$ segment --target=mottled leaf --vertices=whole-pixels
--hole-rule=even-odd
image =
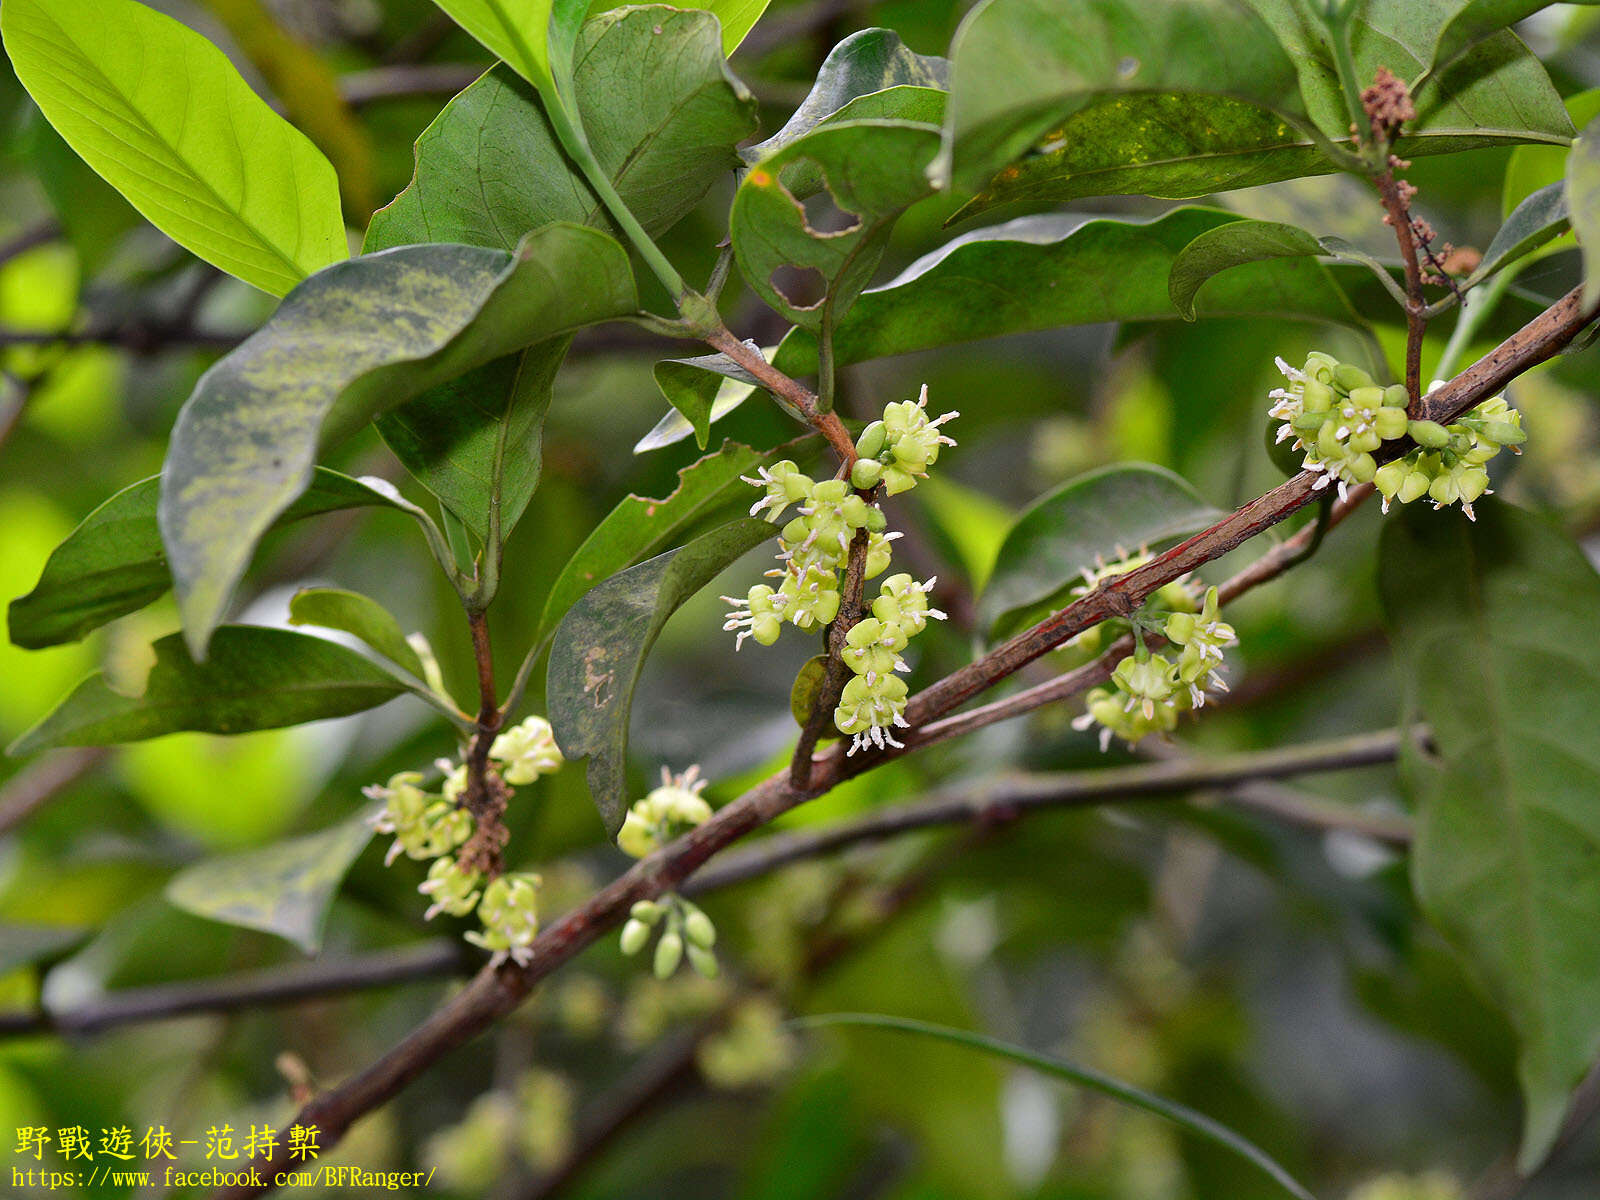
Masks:
[[[425,678],[426,673],[420,657],[408,641],[396,618],[374,599],[354,591],[332,588],[306,588],[296,593],[290,602],[289,621],[290,625],[308,625],[345,632],[354,636],[419,679]]]
[[[1525,1174],[1543,1160],[1560,1128],[1571,1092],[1600,1053],[1600,841],[1600,730],[1593,718],[1600,701],[1600,578],[1573,542],[1543,519],[1491,499],[1479,504],[1476,525],[1454,508],[1435,513],[1415,505],[1386,525],[1380,551],[1380,589],[1388,627],[1412,701],[1430,725],[1436,756],[1415,757],[1406,775],[1414,784],[1419,811],[1411,874],[1424,909],[1467,958],[1511,1017],[1519,1042],[1519,1075],[1528,1105],[1520,1161]]]
[[[140,696],[126,695],[113,690],[104,675],[96,673],[77,686],[49,715],[13,743],[7,753],[16,756],[54,747],[114,744],[141,740],[179,731],[231,734],[300,724],[359,712],[383,703],[406,690],[388,672],[359,653],[325,639],[280,629],[227,625],[216,631],[209,660],[201,664],[190,660],[180,634],[162,638],[153,644],[155,658]]]
[[[598,230],[553,224],[529,235],[515,254],[458,245],[405,247],[335,265],[295,290],[266,325],[206,373],[178,418],[164,468],[159,516],[189,644],[201,656],[262,533],[307,486],[316,450],[390,408],[523,346],[635,309],[637,301],[625,251]]]
[[[591,794],[610,834],[621,826],[629,801],[626,770],[629,719],[633,694],[646,656],[670,616],[681,604],[742,555],[774,534],[773,525],[747,518],[727,524],[673,550],[614,575],[593,587],[567,612],[554,637],[546,684],[548,710],[561,751],[570,760],[588,755],[587,777]]]
[[[1164,468],[1147,464],[1124,464],[1098,469],[1076,478],[1041,497],[1019,516],[1002,544],[993,572],[980,599],[980,617],[987,628],[1010,612],[1048,600],[1076,581],[1099,560],[1112,561],[1135,551],[1199,532],[1227,514],[1205,503],[1185,480]]]
[[[121,490],[94,510],[51,555],[33,591],[10,602],[9,631],[13,644],[33,649],[77,640],[110,621],[147,606],[173,586],[157,520],[160,477],[150,477]],[[307,489],[279,517],[277,525],[340,509],[395,506],[388,495],[358,480],[318,466]]]
[[[165,896],[174,905],[196,915],[223,923],[263,931],[289,940],[309,955],[319,952],[328,910],[345,876],[374,834],[365,814],[314,833],[257,849],[201,862],[178,873],[167,884]]]
[[[1585,128],[1581,137],[1573,144],[1566,167],[1565,192],[1572,227],[1582,249],[1584,266],[1584,304],[1591,306],[1600,300],[1600,117],[1596,117]]]
[[[872,28],[853,33],[834,46],[827,56],[808,95],[781,129],[763,142],[743,152],[751,162],[770,155],[842,111],[857,100],[894,89],[943,90],[948,87],[948,63],[942,58],[920,55],[909,49],[892,29]],[[911,119],[926,119],[905,113],[859,111],[855,116],[899,116]]]
[[[133,0],[6,0],[0,15],[0,30],[19,78],[68,144],[162,231],[206,261],[275,295],[282,295],[307,275],[348,256],[334,169],[311,142],[255,95],[220,50],[184,25]]]
[[[736,193],[729,219],[733,249],[742,273],[761,298],[795,323],[812,328],[843,317],[875,271],[896,218],[910,205],[932,193],[926,170],[940,147],[938,128],[910,122],[862,120],[823,124],[749,168]]]

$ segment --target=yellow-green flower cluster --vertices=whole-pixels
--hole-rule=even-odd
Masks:
[[[927,476],[928,468],[937,460],[942,446],[954,446],[956,442],[940,431],[941,425],[960,416],[955,410],[931,419],[927,412],[927,388],[924,384],[916,401],[895,402],[886,406],[882,419],[869,425],[857,440],[856,447],[858,457],[852,468],[851,482],[859,489],[869,490],[881,483],[888,495],[895,495],[910,489]]]
[[[1341,362],[1322,352],[1312,351],[1302,368],[1294,368],[1280,358],[1275,362],[1290,384],[1271,393],[1271,416],[1282,421],[1276,440],[1293,440],[1294,447],[1305,451],[1304,468],[1322,473],[1316,485],[1319,489],[1337,482],[1342,500],[1349,486],[1373,481],[1379,467],[1374,455],[1383,442],[1404,436],[1407,431],[1407,393],[1402,385],[1379,386],[1361,367]]]
[[[1509,407],[1502,395],[1486,400],[1446,427],[1431,421],[1410,421],[1408,433],[1419,444],[1412,451],[1378,469],[1373,483],[1383,497],[1383,509],[1386,513],[1392,500],[1406,503],[1425,498],[1431,500],[1435,509],[1459,502],[1468,517],[1474,520],[1473,502],[1490,491],[1486,464],[1506,446],[1520,455],[1520,444],[1526,440],[1519,411]]]
[[[710,918],[693,903],[671,892],[657,899],[635,902],[620,934],[620,945],[625,956],[639,954],[659,927],[660,934],[653,957],[653,971],[658,978],[665,979],[673,975],[686,955],[696,971],[707,979],[716,977],[719,969],[712,948],[717,937]],[[641,859],[709,819],[713,810],[700,794],[706,784],[693,765],[679,777],[662,768],[662,784],[631,806],[616,840],[621,850]]]

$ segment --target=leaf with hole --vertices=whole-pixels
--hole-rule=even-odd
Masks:
[[[529,234],[515,254],[458,245],[404,247],[336,265],[297,288],[268,323],[207,372],[178,416],[163,472],[160,520],[189,645],[202,657],[211,631],[218,623],[262,533],[307,486],[318,448],[348,434],[380,413],[509,352],[582,326],[633,311],[638,303],[626,254],[617,242],[596,230],[558,223]]]
[[[547,673],[546,694],[549,715],[560,748],[569,761],[586,756],[589,790],[609,833],[616,834],[628,809],[627,750],[632,697],[647,655],[671,615],[690,597],[748,551],[776,534],[772,524],[747,518],[717,528],[680,547],[610,577],[592,588],[567,612],[555,634]]]
[[[139,610],[166,593],[173,586],[157,519],[160,477],[150,477],[121,490],[94,510],[52,553],[34,589],[9,604],[9,633],[14,644],[32,649],[78,640],[114,619]],[[397,507],[388,494],[361,481],[318,466],[307,489],[279,516],[276,526],[334,511],[367,507]]]
[[[203,861],[178,872],[167,884],[166,897],[176,907],[211,920],[266,932],[290,941],[307,954],[319,952],[328,911],[344,877],[373,836],[373,828],[364,814],[314,833],[248,851]]]
[[[1476,524],[1454,509],[1432,513],[1414,505],[1385,525],[1379,556],[1379,587],[1386,621],[1412,706],[1429,722],[1436,756],[1412,755],[1405,774],[1419,811],[1411,877],[1424,910],[1455,944],[1510,1017],[1519,1041],[1519,1074],[1527,1107],[1519,1168],[1526,1176],[1543,1160],[1558,1134],[1572,1092],[1600,1052],[1600,881],[1600,729],[1592,717],[1600,703],[1600,578],[1577,545],[1543,518],[1491,499],[1478,505]]]
[[[355,651],[324,639],[286,630],[248,626],[226,626],[216,631],[209,660],[199,664],[189,658],[180,634],[162,638],[153,644],[155,659],[140,695],[125,695],[113,690],[101,673],[86,679],[47,716],[10,746],[8,753],[15,756],[55,747],[118,744],[184,731],[230,734],[296,725],[360,712],[391,700],[406,689],[385,670]]]
[[[202,259],[274,295],[282,295],[308,275],[348,256],[335,171],[313,144],[254,93],[220,50],[184,25],[133,0],[7,0],[0,14],[0,31],[19,78],[65,141],[157,227]]]
[[[1106,467],[1084,474],[1039,498],[1019,516],[1003,542],[978,608],[985,628],[994,628],[1008,613],[1052,599],[1101,562],[1114,561],[1147,546],[1153,548],[1204,529],[1227,514],[1205,503],[1185,480],[1163,467],[1136,463]]]

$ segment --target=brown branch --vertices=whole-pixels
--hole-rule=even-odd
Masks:
[[[754,829],[885,759],[884,754],[860,754],[850,759],[840,747],[814,761],[809,788],[794,788],[785,772],[770,777],[718,811],[707,822],[642,861],[540,933],[527,966],[486,967],[449,1002],[373,1063],[306,1105],[295,1120],[318,1128],[327,1147],[337,1142],[356,1119],[392,1098],[440,1057],[468,1041],[520,1004],[534,987],[624,918],[633,903],[676,889],[710,857]],[[1299,475],[1142,567],[1118,577],[913,698],[918,724],[936,718],[1087,627],[1111,616],[1128,615],[1151,592],[1279,522],[1315,497],[1313,472]],[[1448,419],[1501,389],[1510,378],[1559,351],[1594,318],[1581,308],[1581,289],[1576,289],[1430,398],[1437,419]],[[286,1150],[261,1169],[265,1178],[286,1166]],[[262,1190],[244,1187],[220,1191],[222,1197],[245,1197]]]
[[[103,345],[124,349],[136,354],[147,355],[172,347],[230,350],[244,340],[246,334],[198,329],[186,323],[171,323],[153,320],[136,319],[113,325],[92,325],[86,329],[49,332],[0,328],[0,347],[27,345],[66,346]]]
[[[10,779],[0,791],[0,836],[8,833],[109,757],[111,751],[103,746],[64,751],[31,764]]]
[[[773,366],[755,349],[738,338],[723,325],[703,334],[706,343],[731,359],[758,381],[761,386],[784,402],[826,439],[835,451],[843,465],[847,468],[856,460],[854,441],[836,413],[822,411],[816,394]]]
[[[462,973],[482,959],[454,940],[436,940],[350,958],[273,967],[224,977],[114,991],[67,1010],[0,1014],[0,1036],[48,1033],[75,1035],[95,1033],[115,1027],[203,1013],[219,1013],[272,1005],[280,1005],[423,979]]]
[[[498,701],[486,611],[476,609],[468,613],[477,675],[480,701],[475,730],[466,754],[467,784],[461,800],[474,819],[473,833],[460,849],[458,857],[463,869],[479,871],[489,879],[495,879],[503,870],[503,848],[510,835],[502,820],[511,791],[489,764],[489,751],[501,727],[503,716]]]
[[[1407,339],[1405,369],[1405,384],[1413,413],[1420,411],[1421,393],[1421,351],[1427,323],[1426,304],[1414,230],[1406,200],[1401,193],[1401,187],[1390,168],[1374,179],[1386,211],[1386,220],[1394,229],[1403,260],[1407,300],[1405,307],[1407,323]]]

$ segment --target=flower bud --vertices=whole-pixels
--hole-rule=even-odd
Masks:
[[[631,917],[649,926],[655,925],[660,919],[664,911],[661,905],[651,900],[642,900],[635,903],[630,910]]]
[[[885,445],[887,430],[884,420],[875,420],[862,431],[855,444],[857,454],[863,459],[876,459]]]
[[[869,490],[877,486],[883,476],[883,464],[875,458],[862,457],[857,459],[852,468],[851,475],[851,484],[861,490]]]
[[[721,971],[715,955],[708,949],[692,943],[685,948],[691,965],[695,971],[705,979],[716,979]]]
[[[697,908],[690,910],[684,920],[684,933],[691,945],[709,950],[716,942],[716,932],[712,922],[706,914]]]
[[[620,937],[620,947],[623,954],[631,957],[643,949],[651,936],[651,926],[640,920],[631,918],[624,924]]]
[[[670,977],[677,969],[682,959],[684,946],[681,936],[677,932],[667,931],[658,941],[653,960],[653,972],[657,979],[665,980]]]
[[[1432,449],[1438,449],[1447,445],[1450,439],[1449,431],[1437,423],[1429,420],[1410,420],[1407,426],[1407,432],[1419,445]]]

